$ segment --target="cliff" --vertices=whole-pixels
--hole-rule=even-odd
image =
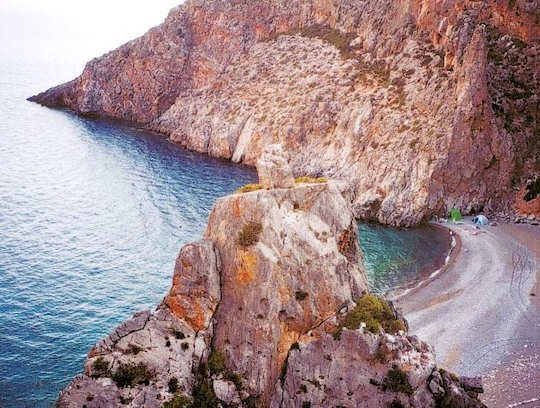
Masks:
[[[297,184],[280,149],[271,145],[257,162],[262,185],[218,199],[210,216],[204,239],[184,246],[179,254],[170,291],[155,311],[138,313],[96,344],[88,354],[83,375],[77,376],[59,397],[58,407],[258,407],[325,407],[329,406],[410,407],[483,407],[476,395],[483,390],[478,380],[462,379],[437,368],[431,347],[416,337],[406,335],[406,323],[384,300],[368,294],[354,217],[347,198],[348,186],[341,182],[313,179]]]
[[[189,0],[171,11],[164,23],[140,37],[87,64],[81,77],[30,99],[52,107],[66,107],[82,114],[105,116],[132,121],[165,134],[187,148],[253,165],[265,146],[280,141],[291,155],[294,173],[346,178],[352,184],[355,216],[396,225],[411,225],[456,206],[464,210],[507,210],[515,198],[512,189],[539,172],[538,152],[539,38],[539,5],[537,0],[495,1],[370,0],[361,2],[349,0],[260,0]]]

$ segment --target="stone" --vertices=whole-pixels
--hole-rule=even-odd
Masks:
[[[435,396],[439,396],[443,395],[445,391],[443,386],[444,384],[441,376],[439,372],[435,370],[432,374],[431,378],[429,381],[428,386],[431,393]]]
[[[219,257],[211,240],[202,240],[185,246],[181,250],[176,262],[172,286],[164,302],[175,316],[187,322],[195,332],[208,329],[220,299]]]
[[[292,170],[289,164],[287,156],[284,152],[281,145],[270,145],[264,149],[257,163],[257,171],[261,187],[266,189],[275,188],[289,188],[294,187],[295,181]]]
[[[463,388],[465,391],[469,391],[477,393],[483,393],[483,389],[482,378],[480,377],[466,377],[462,376],[461,378],[460,376],[460,383]]]
[[[351,305],[367,288],[365,272],[362,266],[356,224],[349,204],[340,191],[348,187],[342,183],[332,181],[318,184],[298,184],[295,188],[263,190],[229,196],[218,199],[210,215],[204,238],[213,240],[221,259],[221,301],[217,311],[213,345],[227,355],[228,368],[241,375],[250,394],[259,396],[263,405],[269,401],[272,391],[279,381],[279,375],[291,346],[310,333],[316,337],[345,304]],[[258,226],[259,234],[245,246],[240,238],[249,226]],[[340,247],[340,238],[345,234],[350,234],[351,239]]]
[[[156,398],[158,391],[166,395],[172,395],[167,392],[169,379],[177,377],[179,390],[190,394],[194,382],[191,368],[199,366],[200,357],[195,354],[195,341],[204,334],[195,332],[189,324],[173,315],[167,307],[160,307],[154,312],[139,313],[122,324],[108,336],[96,344],[89,353],[85,365],[85,372],[83,376],[76,377],[70,385],[62,391],[58,401],[58,407],[80,407],[84,405],[91,407],[116,407],[119,400],[131,401],[127,406],[161,407],[161,403]],[[135,384],[131,387],[120,387],[109,377],[126,365],[143,365],[150,376],[147,383]],[[106,369],[98,369],[98,361],[105,362]],[[88,404],[87,399],[90,394],[95,397]],[[136,401],[147,401],[142,403]]]
[[[241,400],[235,385],[230,381],[219,379],[213,380],[213,389],[218,399],[224,402],[229,405],[234,404],[238,405],[241,404]]]

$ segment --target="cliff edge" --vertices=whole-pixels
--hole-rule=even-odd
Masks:
[[[218,200],[213,208],[203,240],[183,246],[177,260],[171,290],[154,312],[139,312],[96,344],[88,354],[83,375],[77,376],[60,395],[57,407],[299,407],[358,406],[381,407],[483,407],[476,395],[483,390],[479,380],[459,378],[436,367],[432,348],[416,337],[407,335],[406,323],[393,308],[381,298],[368,294],[354,217],[347,198],[348,184],[320,179],[296,180],[279,146],[269,146],[258,162],[260,184]]]
[[[539,173],[538,122],[540,14],[538,0],[490,1],[455,0],[439,2],[425,0],[307,1],[190,0],[172,10],[163,24],[115,50],[89,62],[79,78],[30,98],[47,106],[66,107],[82,114],[105,116],[131,121],[168,135],[172,141],[191,149],[253,165],[265,146],[279,141],[291,155],[294,174],[324,175],[345,178],[351,182],[355,216],[396,225],[411,225],[459,206],[463,212],[483,210],[508,210],[515,199],[514,190]]]

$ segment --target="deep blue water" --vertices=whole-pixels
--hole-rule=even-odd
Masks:
[[[156,135],[109,122],[83,119],[66,112],[52,110],[27,102],[25,98],[55,83],[69,79],[78,72],[73,67],[81,62],[50,54],[46,49],[27,48],[3,41],[0,50],[0,407],[51,407],[60,389],[80,370],[86,353],[93,344],[133,312],[155,306],[169,288],[175,258],[182,245],[199,238],[214,200],[255,179],[254,170],[182,150]],[[373,290],[383,291],[415,278],[419,265],[428,265],[441,248],[435,238],[440,235],[428,229],[400,231],[369,225],[359,225]]]

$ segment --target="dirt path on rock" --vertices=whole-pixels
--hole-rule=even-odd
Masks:
[[[540,228],[526,225],[503,225],[477,228],[467,219],[463,224],[447,224],[449,228],[457,234],[461,242],[461,248],[448,268],[430,281],[396,299],[396,303],[403,311],[410,324],[410,332],[417,335],[434,346],[438,362],[441,366],[465,375],[484,375],[486,392],[484,398],[489,407],[503,407],[529,400],[523,407],[540,407],[540,361],[540,292],[538,287],[540,258]]]

